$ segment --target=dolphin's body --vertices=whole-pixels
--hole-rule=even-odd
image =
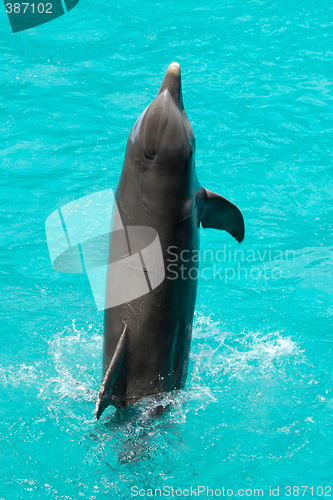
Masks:
[[[178,63],[172,63],[167,70],[158,95],[140,116],[129,135],[123,168],[115,196],[121,220],[125,228],[138,226],[152,228],[157,231],[165,264],[165,278],[160,285],[138,298],[105,310],[104,341],[104,377],[96,405],[96,415],[98,419],[107,406],[125,407],[135,403],[144,397],[183,388],[186,381],[193,319],[197,289],[196,259],[191,262],[191,257],[199,248],[199,226],[226,230],[240,242],[244,239],[244,223],[242,215],[238,208],[226,199],[201,187],[195,171],[195,140],[192,128],[184,110],[182,97],[180,67]],[[123,287],[131,287],[131,282],[118,283],[120,292]],[[111,237],[110,255],[116,246]],[[107,281],[106,296],[110,286]]]

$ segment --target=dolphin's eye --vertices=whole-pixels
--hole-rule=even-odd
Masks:
[[[155,156],[149,155],[148,153],[144,152],[144,155],[147,159],[152,160],[153,160]]]

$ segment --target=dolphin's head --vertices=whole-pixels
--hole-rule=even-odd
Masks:
[[[126,154],[130,154],[131,158],[142,171],[153,170],[162,175],[179,171],[185,171],[194,164],[195,140],[192,128],[184,109],[182,94],[180,65],[174,61],[168,68],[157,96],[138,118],[129,136]]]

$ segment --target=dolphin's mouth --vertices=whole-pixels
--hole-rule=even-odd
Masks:
[[[169,66],[165,74],[162,84],[158,93],[158,95],[162,93],[167,90],[168,90],[170,94],[179,108],[181,110],[183,106],[182,101],[181,78],[181,70],[179,62],[172,62]]]
[[[167,72],[174,73],[176,75],[180,74],[180,64],[177,62],[172,62],[169,66]]]

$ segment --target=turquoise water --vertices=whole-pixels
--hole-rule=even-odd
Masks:
[[[1,56],[1,270],[1,456],[0,499],[76,499],[131,498],[131,487],[146,489],[167,486],[177,488],[261,488],[268,499],[269,487],[280,488],[280,497],[289,491],[285,486],[312,486],[317,497],[317,486],[333,486],[332,302],[333,98],[333,10],[329,1],[278,1],[171,2],[155,3],[132,1],[120,4],[80,0],[78,6],[65,16],[37,28],[12,35],[4,7],[0,8]],[[185,107],[197,139],[196,167],[202,185],[229,198],[241,208],[246,222],[246,238],[240,246],[225,232],[201,230],[202,249],[213,250],[200,265],[208,279],[200,278],[188,380],[184,390],[170,396],[171,408],[157,420],[148,419],[146,403],[122,416],[110,408],[98,423],[92,418],[101,376],[103,313],[97,311],[86,276],[60,274],[51,268],[45,236],[45,219],[56,209],[73,200],[103,189],[115,188],[121,169],[128,133],[138,116],[156,94],[168,64],[176,59],[182,66]],[[227,262],[218,262],[216,251],[224,249]],[[313,496],[308,488],[303,497]]]

